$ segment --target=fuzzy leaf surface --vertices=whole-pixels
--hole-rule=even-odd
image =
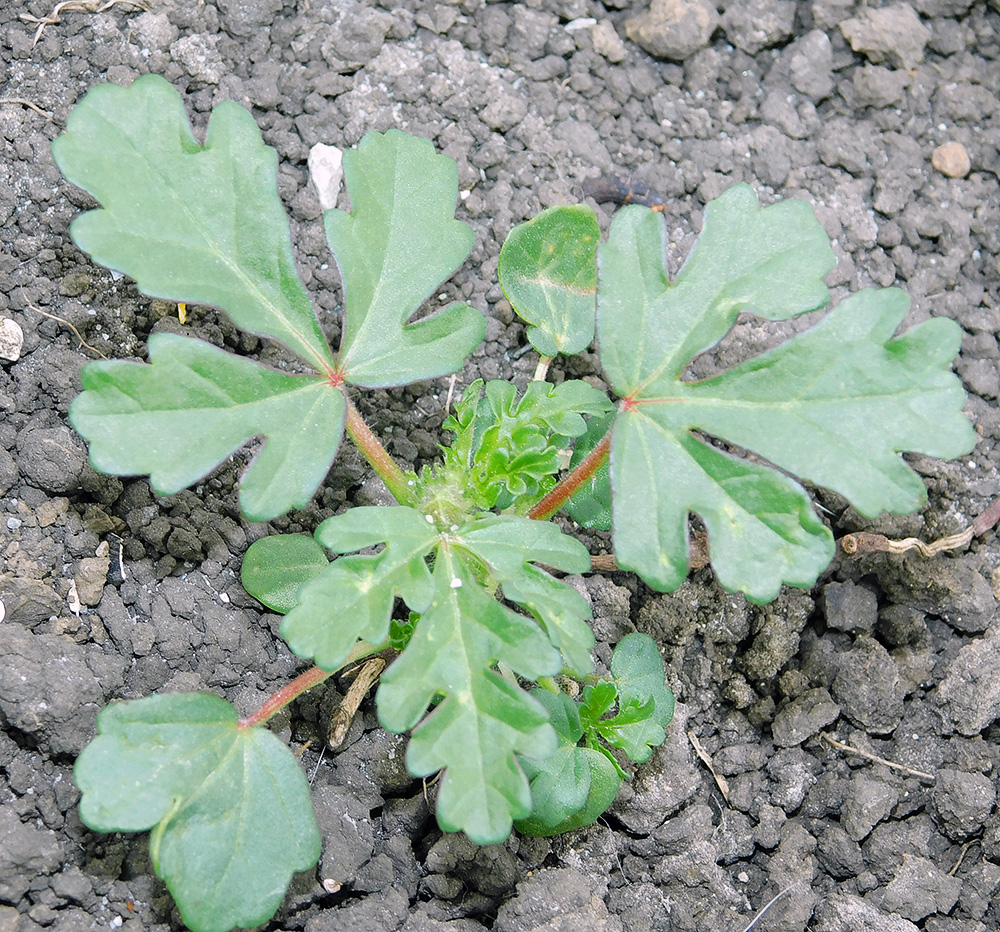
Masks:
[[[721,585],[761,602],[774,598],[782,584],[810,586],[833,557],[833,538],[814,512],[807,494],[797,483],[772,468],[724,453],[698,437],[695,432],[745,447],[788,472],[843,494],[865,515],[917,510],[926,498],[923,483],[901,458],[902,450],[952,458],[971,449],[975,437],[962,412],[965,392],[948,368],[960,342],[955,322],[936,318],[893,338],[909,303],[896,289],[869,289],[849,297],[809,331],[717,377],[694,383],[679,379],[690,358],[722,337],[742,309],[777,319],[811,309],[826,298],[821,276],[829,267],[829,248],[821,228],[804,204],[786,201],[759,211],[750,189],[738,185],[709,206],[702,236],[673,286],[668,284],[663,249],[663,220],[642,208],[625,208],[614,219],[609,239],[598,255],[602,276],[598,321],[601,353],[614,388],[627,402],[615,422],[611,450],[615,550],[620,566],[634,570],[652,587],[670,592],[687,574],[687,519],[692,511],[702,518],[708,531],[713,566]]]
[[[241,479],[240,504],[248,519],[263,522],[306,504],[328,472],[341,440],[346,408],[343,394],[318,376],[291,376],[223,351],[203,341],[159,332],[149,338],[149,364],[115,361],[91,362],[82,370],[83,391],[70,406],[70,422],[89,443],[91,464],[101,472],[123,475],[148,475],[157,494],[170,495],[198,481],[254,436],[265,436],[266,443]]]
[[[251,114],[231,100],[214,108],[203,145],[196,141],[179,95],[163,77],[144,74],[127,89],[110,83],[94,87],[70,112],[66,131],[53,142],[52,153],[65,177],[97,198],[102,207],[82,214],[70,225],[74,241],[100,264],[129,275],[147,296],[221,307],[241,329],[280,341],[320,372],[332,371],[334,360],[294,265],[287,218],[277,193],[277,154],[264,143]]]
[[[328,566],[329,562],[321,545],[312,537],[298,534],[288,535],[277,534],[258,539],[246,551],[241,568],[241,583],[248,593],[270,609],[285,614],[298,604],[298,591],[301,585],[318,575]]]
[[[348,383],[369,387],[400,385],[457,371],[485,334],[485,317],[468,305],[456,303],[417,322],[407,323],[413,314],[443,281],[454,273],[471,251],[474,240],[472,228],[454,218],[458,189],[457,170],[454,161],[436,153],[429,141],[392,129],[384,134],[371,132],[362,139],[357,149],[345,152],[343,166],[352,205],[351,213],[331,209],[324,214],[326,233],[343,279],[345,320],[338,368]]]
[[[307,781],[291,750],[266,728],[240,728],[235,708],[220,698],[209,694],[179,693],[108,705],[98,716],[97,736],[79,756],[73,774],[82,794],[80,813],[85,825],[99,832],[152,830],[150,852],[155,871],[166,883],[187,926],[195,932],[225,932],[234,927],[255,927],[273,917],[295,872],[312,868],[320,855],[320,842]]]
[[[493,668],[500,662],[528,680],[559,671],[560,657],[534,622],[504,607],[482,588],[463,558],[450,546],[440,546],[434,568],[434,595],[414,631],[408,647],[383,676],[377,697],[380,720],[387,729],[401,734],[423,720],[413,732],[407,754],[407,767],[416,777],[444,771],[437,803],[438,822],[445,831],[463,831],[477,844],[501,843],[508,836],[513,820],[526,817],[532,809],[529,782],[518,765],[516,754],[542,759],[555,750],[556,738],[543,707]],[[424,718],[427,708],[438,694],[445,698]]]
[[[502,587],[504,597],[524,607],[543,624],[551,642],[562,654],[568,667],[580,674],[587,674],[594,668],[590,653],[596,641],[587,620],[591,617],[591,608],[586,599],[574,589],[533,564],[537,562],[571,573],[586,573],[590,567],[589,553],[581,542],[564,534],[553,523],[512,516],[491,516],[469,524],[461,530],[461,544],[485,563]]]
[[[498,264],[498,273],[503,291],[518,315],[529,323],[528,339],[541,355],[552,357],[559,353],[576,354],[587,348],[594,338],[597,279],[596,250],[601,232],[592,209],[585,205],[551,207],[511,230],[501,249]]]
[[[360,638],[376,645],[388,638],[394,600],[398,593],[414,612],[423,612],[430,603],[435,589],[425,558],[438,541],[438,532],[416,509],[400,506],[392,507],[362,506],[323,521],[314,533],[318,542],[334,552],[345,553],[385,543],[379,554],[345,556],[335,560],[297,590],[297,603],[283,620],[279,631],[293,652],[327,670],[336,669]]]

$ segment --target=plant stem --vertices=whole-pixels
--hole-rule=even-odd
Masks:
[[[611,435],[610,430],[580,463],[528,512],[528,517],[538,520],[548,519],[565,504],[574,493],[586,482],[590,480],[609,455]]]
[[[273,694],[253,713],[249,717],[239,720],[238,725],[245,728],[261,725],[303,693],[312,688],[343,668],[385,648],[386,644],[374,646],[360,640],[341,664],[333,670],[324,670],[317,666],[313,666],[277,692]]]
[[[390,492],[400,505],[413,505],[415,501],[413,488],[408,486],[406,475],[385,449],[363,419],[351,401],[347,398],[346,429],[354,443],[383,481]]]
[[[553,357],[542,355],[541,354],[531,381],[542,381],[546,379],[548,369],[552,361]]]

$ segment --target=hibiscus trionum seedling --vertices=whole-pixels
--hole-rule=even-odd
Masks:
[[[256,541],[245,556],[241,577],[249,593],[284,617],[279,631],[294,653],[315,665],[245,718],[214,694],[168,694],[109,705],[76,766],[83,821],[95,831],[151,831],[151,861],[194,931],[257,925],[275,914],[293,873],[314,866],[321,846],[305,778],[291,750],[264,726],[279,709],[344,666],[376,653],[395,654],[375,697],[381,724],[393,732],[412,732],[405,762],[415,778],[435,774],[438,824],[482,844],[502,842],[512,829],[547,835],[592,823],[612,802],[630,761],[642,763],[663,739],[674,709],[658,650],[646,635],[630,634],[614,650],[607,673],[594,671],[589,602],[559,575],[589,571],[589,551],[548,519],[563,507],[582,524],[610,524],[617,563],[660,592],[674,590],[689,572],[689,517],[701,519],[718,583],[760,603],[774,598],[782,585],[810,586],[834,556],[833,536],[794,477],[837,491],[865,516],[919,509],[926,491],[900,452],[956,457],[974,445],[960,384],[948,369],[961,341],[956,323],[934,318],[895,336],[909,303],[898,289],[866,289],[844,300],[811,329],[713,378],[684,378],[690,361],[722,340],[742,312],[778,321],[824,306],[834,257],[827,237],[807,203],[787,200],[762,209],[749,186],[736,185],[706,207],[701,235],[679,274],[669,281],[663,214],[635,205],[618,211],[603,244],[595,215],[584,205],[551,208],[513,230],[498,257],[501,283],[542,360],[524,391],[502,381],[472,382],[447,416],[442,460],[416,474],[396,465],[350,401],[354,391],[404,385],[456,373],[485,335],[483,313],[460,302],[413,321],[416,311],[469,256],[474,232],[456,217],[457,171],[430,143],[395,130],[367,135],[343,160],[351,211],[326,210],[323,223],[343,284],[340,346],[332,350],[295,269],[288,225],[276,191],[277,158],[246,111],[230,101],[214,108],[203,145],[193,135],[179,96],[162,78],[146,75],[129,88],[100,85],[77,105],[52,149],[62,172],[101,204],[73,221],[72,237],[96,262],[129,275],[149,297],[220,307],[240,328],[283,345],[299,362],[282,372],[196,339],[159,332],[149,338],[148,362],[106,361],[88,363],[69,415],[99,471],[148,476],[156,493],[171,494],[198,481],[245,443],[260,437],[260,448],[241,481],[240,504],[248,520],[267,521],[307,504],[325,478],[346,432],[397,500],[393,506],[351,508],[320,523],[313,536],[275,535]],[[595,336],[608,394],[583,381],[544,382],[548,359],[585,350]]]

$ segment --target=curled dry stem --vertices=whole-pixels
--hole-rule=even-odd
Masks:
[[[839,544],[841,551],[850,556],[862,553],[876,552],[903,553],[913,549],[925,557],[930,557],[947,550],[961,549],[969,544],[973,538],[979,536],[994,527],[1000,519],[1000,498],[997,498],[962,532],[940,538],[928,544],[916,538],[894,540],[878,533],[860,532],[846,535],[840,539]]]
[[[32,47],[38,44],[46,26],[61,24],[61,14],[68,12],[86,12],[95,14],[104,12],[118,4],[124,3],[147,12],[149,8],[147,0],[106,0],[102,3],[97,0],[63,0],[54,6],[51,12],[46,16],[39,18],[26,13],[20,14],[20,18],[23,22],[37,25]]]

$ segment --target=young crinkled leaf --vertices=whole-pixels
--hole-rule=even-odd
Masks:
[[[434,566],[434,597],[422,616],[404,653],[384,674],[377,696],[380,721],[388,730],[402,734],[418,723],[437,694],[445,697],[413,732],[407,753],[407,768],[417,777],[444,770],[437,802],[437,820],[445,831],[463,831],[477,844],[499,843],[508,837],[513,820],[526,817],[531,811],[531,796],[528,782],[514,754],[542,759],[553,752],[557,741],[544,709],[520,688],[493,669],[498,663],[531,680],[560,670],[559,656],[534,622],[504,607],[482,588],[461,557],[449,546],[441,545]]]
[[[73,773],[82,794],[79,813],[86,826],[100,832],[152,830],[150,850],[154,870],[166,883],[187,926],[194,932],[225,932],[234,927],[253,928],[273,917],[295,872],[310,869],[320,857],[320,842],[307,781],[291,750],[266,728],[239,726],[236,710],[221,698],[207,694],[180,693],[109,705],[98,715],[98,736],[81,752]]]
[[[97,197],[103,208],[84,213],[70,224],[74,241],[98,263],[131,276],[142,292],[153,297],[221,307],[241,329],[282,342],[319,372],[331,372],[335,362],[294,266],[287,218],[277,193],[277,153],[263,142],[253,117],[235,102],[225,101],[213,110],[204,145],[196,142],[178,92],[162,76],[139,76],[128,89],[109,83],[92,88],[70,113],[66,130],[51,146],[56,163],[67,179]]]
[[[453,218],[458,191],[457,170],[454,161],[436,153],[430,142],[392,129],[384,134],[368,133],[356,149],[344,153],[344,172],[353,210],[349,213],[332,209],[323,215],[327,236],[341,273],[344,289],[345,322],[338,366],[346,382],[370,388],[398,385],[455,372],[485,335],[485,317],[468,305],[457,303],[414,323],[406,323],[432,292],[460,266],[472,249],[474,237],[471,227]]]
[[[571,355],[586,349],[594,337],[597,272],[595,252],[601,234],[593,210],[584,204],[549,208],[511,231],[501,249],[498,264],[499,279],[504,292],[517,314],[529,323],[528,339],[542,356],[552,357],[560,353]]]
[[[688,383],[680,378],[690,359],[719,340],[742,310],[779,320],[818,307],[827,299],[822,277],[834,262],[825,233],[805,203],[787,201],[760,210],[749,186],[736,185],[707,207],[702,235],[672,286],[666,279],[663,217],[642,207],[625,207],[614,219],[608,242],[599,249],[598,335],[604,369],[625,406],[614,423],[611,451],[615,552],[620,566],[636,571],[650,585],[667,592],[679,585],[687,573],[687,517],[698,513],[708,530],[712,563],[721,584],[758,602],[773,599],[783,583],[810,586],[833,557],[833,541],[801,486],[775,470],[722,452],[695,436],[695,430],[747,448],[791,473],[845,495],[863,515],[916,510],[926,498],[923,484],[898,454],[905,450],[948,458],[969,451],[976,438],[962,411],[965,393],[948,368],[959,346],[960,330],[952,320],[934,319],[892,339],[909,306],[905,295],[895,289],[865,290],[844,301],[816,327],[716,378]]]
[[[666,687],[664,665],[654,641],[646,635],[633,633],[623,638],[612,653],[611,670],[617,692],[618,714],[611,719],[598,722],[598,729],[602,739],[612,746],[624,750],[630,759],[641,764],[650,758],[653,748],[663,743],[665,736],[664,728],[673,718],[675,703],[673,693]]]
[[[485,383],[478,379],[465,390],[453,416],[443,424],[457,434],[449,447],[444,448],[445,466],[462,474],[480,509],[511,507],[524,511],[555,483],[554,477],[561,467],[558,443],[584,432],[587,425],[583,416],[605,414],[613,409],[605,394],[582,380],[567,380],[555,386],[545,381],[531,381],[520,398],[513,384],[497,380]]]
[[[155,492],[170,495],[198,481],[249,440],[262,434],[267,441],[244,475],[240,493],[241,508],[250,520],[265,521],[306,504],[329,470],[341,440],[346,408],[344,396],[319,376],[291,376],[231,354],[202,341],[160,332],[149,338],[149,364],[115,361],[92,362],[82,369],[83,392],[70,404],[70,420],[81,435],[89,441],[91,463],[99,471],[121,475],[147,474]]]
[[[397,592],[414,612],[423,612],[431,602],[434,586],[425,558],[438,542],[438,530],[413,508],[368,506],[355,508],[322,522],[314,534],[318,542],[334,552],[346,553],[384,543],[383,549],[376,555],[355,555],[338,558],[297,590],[295,607],[284,617],[279,631],[294,652],[328,670],[336,669],[360,638],[377,645],[388,637],[393,605]]]

